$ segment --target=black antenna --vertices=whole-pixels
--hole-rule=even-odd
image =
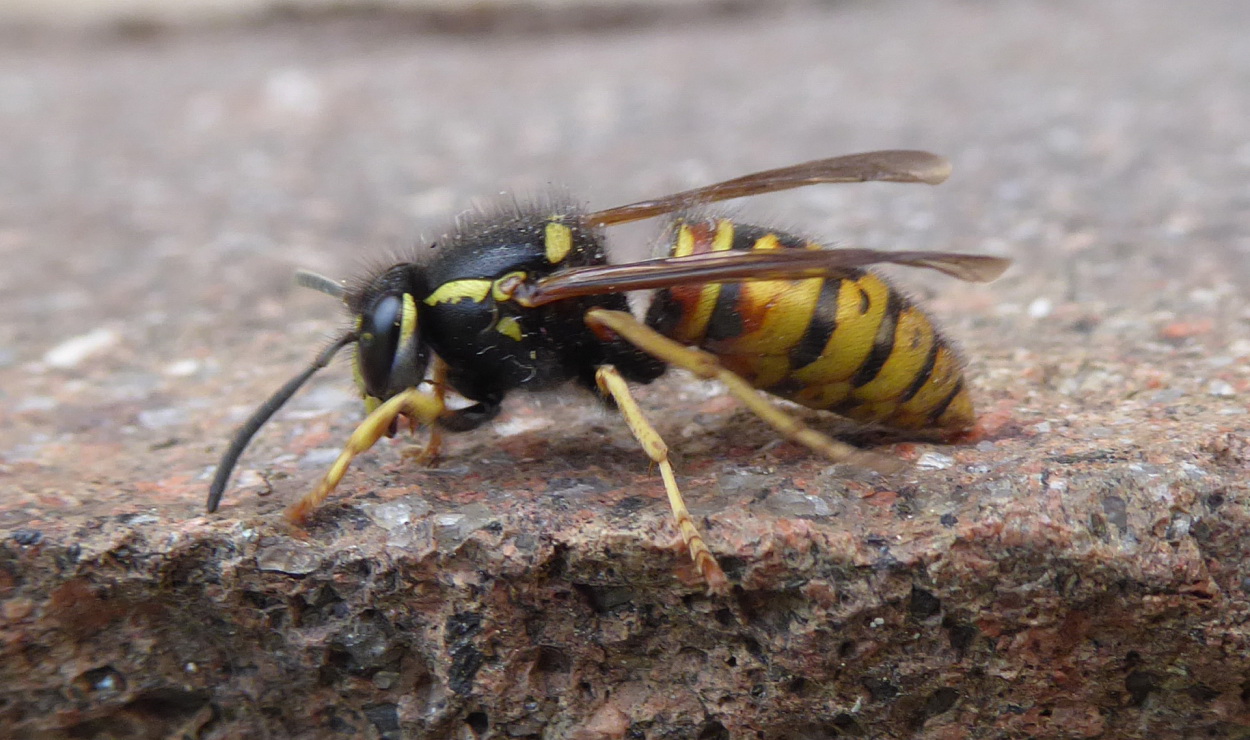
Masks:
[[[240,457],[254,435],[317,371],[325,367],[339,350],[356,339],[356,334],[349,332],[340,337],[322,351],[304,371],[286,383],[257,409],[249,419],[236,432],[229,447],[221,459],[210,487],[206,508],[209,513],[216,511],[231,474]]]

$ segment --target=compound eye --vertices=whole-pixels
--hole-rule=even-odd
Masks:
[[[358,344],[358,363],[367,394],[378,399],[386,399],[392,369],[400,338],[403,307],[402,299],[395,294],[382,297],[363,315]]]

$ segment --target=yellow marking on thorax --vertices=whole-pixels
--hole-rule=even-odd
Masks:
[[[521,341],[523,336],[521,326],[515,317],[511,316],[504,316],[495,324],[495,330],[500,333],[511,338],[515,341]]]
[[[554,264],[563,261],[572,249],[573,243],[573,236],[571,228],[564,224],[554,221],[550,221],[546,224],[544,242],[547,262]]]
[[[511,283],[524,280],[526,276],[525,271],[515,271],[508,273],[494,281],[491,285],[491,295],[497,302],[503,302],[511,300],[513,296],[512,290],[505,290],[500,287],[507,283]]]
[[[855,374],[867,359],[873,347],[875,338],[886,311],[890,289],[881,279],[870,273],[866,273],[859,278],[843,280],[838,293],[835,328],[819,359],[793,373],[793,377],[803,383],[821,385],[848,380]]]
[[[932,324],[922,312],[913,306],[900,311],[895,327],[893,348],[877,375],[871,381],[856,389],[853,394],[856,398],[872,402],[880,402],[896,398],[906,392],[916,380],[923,368],[935,338]]]
[[[490,292],[493,285],[492,280],[482,279],[463,279],[446,282],[439,286],[423,301],[427,304],[432,306],[442,303],[453,303],[467,299],[477,303],[483,302]]]

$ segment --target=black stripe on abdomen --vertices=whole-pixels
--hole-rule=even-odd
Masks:
[[[823,285],[808,325],[799,341],[789,352],[789,360],[793,369],[798,370],[810,364],[820,358],[837,326],[836,322],[839,293],[843,281],[839,279],[826,279]]]
[[[901,405],[912,399],[929,380],[934,368],[939,349],[944,345],[934,328],[933,340],[925,362],[912,383],[898,400]]]
[[[878,374],[893,351],[898,317],[904,304],[898,292],[891,289],[888,295],[887,304],[871,352],[851,379],[851,387],[858,388],[872,381]],[[868,294],[864,293],[864,299],[868,301]]]
[[[720,287],[716,303],[710,315],[704,335],[704,341],[720,341],[733,339],[743,335],[745,327],[737,305],[740,295],[740,283],[723,283]]]

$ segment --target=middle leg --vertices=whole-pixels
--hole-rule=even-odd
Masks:
[[[404,452],[405,457],[409,458],[419,465],[433,467],[438,460],[443,439],[443,430],[438,424],[430,424],[428,428],[428,436],[426,444],[420,451],[409,450]],[[432,364],[432,373],[431,377],[432,395],[439,407],[445,407],[446,383],[448,368],[445,362],[439,356],[434,356]],[[410,417],[411,430],[415,432],[419,422],[416,417]]]

